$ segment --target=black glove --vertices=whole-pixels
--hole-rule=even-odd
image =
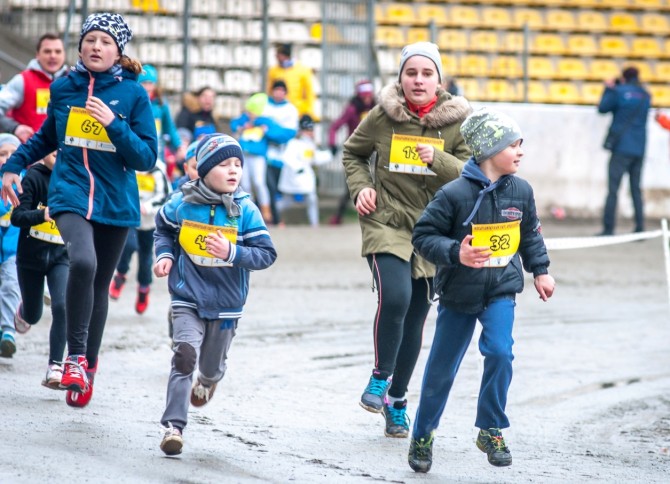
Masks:
[[[330,145],[330,149],[333,156],[335,156],[337,153],[338,149],[336,145]]]

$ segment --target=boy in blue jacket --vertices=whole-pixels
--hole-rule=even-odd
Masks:
[[[484,369],[479,395],[475,425],[480,429],[476,442],[477,447],[487,454],[489,463],[495,466],[509,466],[513,461],[500,429],[510,427],[505,411],[508,390],[512,376],[512,333],[514,318],[515,295],[523,290],[524,281],[522,267],[533,274],[535,287],[543,302],[553,295],[555,281],[548,273],[549,260],[542,235],[531,185],[515,175],[523,155],[521,130],[514,120],[499,112],[483,109],[470,114],[459,129],[474,156],[465,164],[461,177],[441,187],[414,227],[412,242],[419,254],[437,266],[435,286],[439,301],[435,335],[424,373],[420,401],[414,424],[408,459],[410,467],[416,472],[428,472],[432,464],[433,431],[437,428],[458,369],[471,340],[477,320],[483,325],[478,347],[484,358]]]
[[[248,293],[250,271],[265,269],[276,260],[276,252],[260,213],[248,195],[239,188],[244,159],[240,145],[230,136],[218,133],[205,136],[199,143],[196,152],[198,179],[185,183],[156,215],[155,248],[157,260],[153,271],[157,277],[169,276],[168,283],[172,301],[173,345],[174,354],[168,383],[166,409],[160,421],[165,429],[160,448],[167,456],[180,454],[183,446],[182,433],[186,425],[189,402],[196,407],[204,406],[212,397],[217,384],[225,375],[227,355]],[[191,386],[196,367],[199,373]]]

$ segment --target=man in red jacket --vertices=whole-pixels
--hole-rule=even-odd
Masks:
[[[48,33],[43,35],[38,40],[36,58],[30,61],[26,69],[12,78],[0,92],[0,132],[8,132],[14,134],[23,142],[27,141],[41,126],[46,117],[46,111],[49,100],[49,87],[52,81],[66,74],[64,42],[57,35]]]

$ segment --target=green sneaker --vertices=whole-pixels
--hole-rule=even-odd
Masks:
[[[415,472],[422,473],[427,473],[430,469],[432,465],[432,457],[433,435],[432,433],[426,438],[417,439],[413,438],[411,440],[408,458],[409,465]]]
[[[488,462],[492,465],[500,467],[512,465],[512,457],[510,452],[506,445],[500,429],[496,428],[491,428],[487,430],[480,429],[476,442],[477,447],[483,452],[487,454]]]

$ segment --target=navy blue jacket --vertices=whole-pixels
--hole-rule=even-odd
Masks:
[[[548,273],[549,260],[542,235],[540,222],[537,216],[533,190],[528,182],[515,176],[503,176],[496,184],[492,184],[471,157],[466,164],[460,177],[442,187],[428,205],[414,227],[412,243],[421,256],[436,265],[435,288],[442,305],[464,313],[474,314],[483,310],[491,299],[503,297],[512,297],[523,290],[524,282],[522,267],[535,276]],[[472,232],[470,223],[485,224],[508,222],[521,219],[519,250],[509,264],[503,267],[474,269],[461,264],[459,256],[461,241]]]
[[[650,94],[638,83],[626,83],[605,88],[598,107],[598,111],[603,114],[612,112],[613,116],[610,130],[615,138],[615,142],[611,150],[613,154],[637,157],[644,157],[646,145],[646,124],[651,102]]]
[[[95,222],[117,226],[138,226],[140,222],[139,195],[135,171],[148,171],[155,165],[157,157],[157,134],[151,105],[146,90],[136,81],[137,75],[124,69],[121,76],[114,76],[108,72],[98,73],[72,70],[69,75],[53,82],[50,87],[51,96],[46,119],[40,130],[14,153],[3,167],[2,172],[20,173],[22,169],[58,149],[57,161],[52,174],[49,188],[48,203],[51,216],[64,212],[73,212]],[[72,107],[84,108],[90,91],[112,109],[115,119],[105,128],[111,143],[117,148],[115,153],[65,144],[66,130]]]

